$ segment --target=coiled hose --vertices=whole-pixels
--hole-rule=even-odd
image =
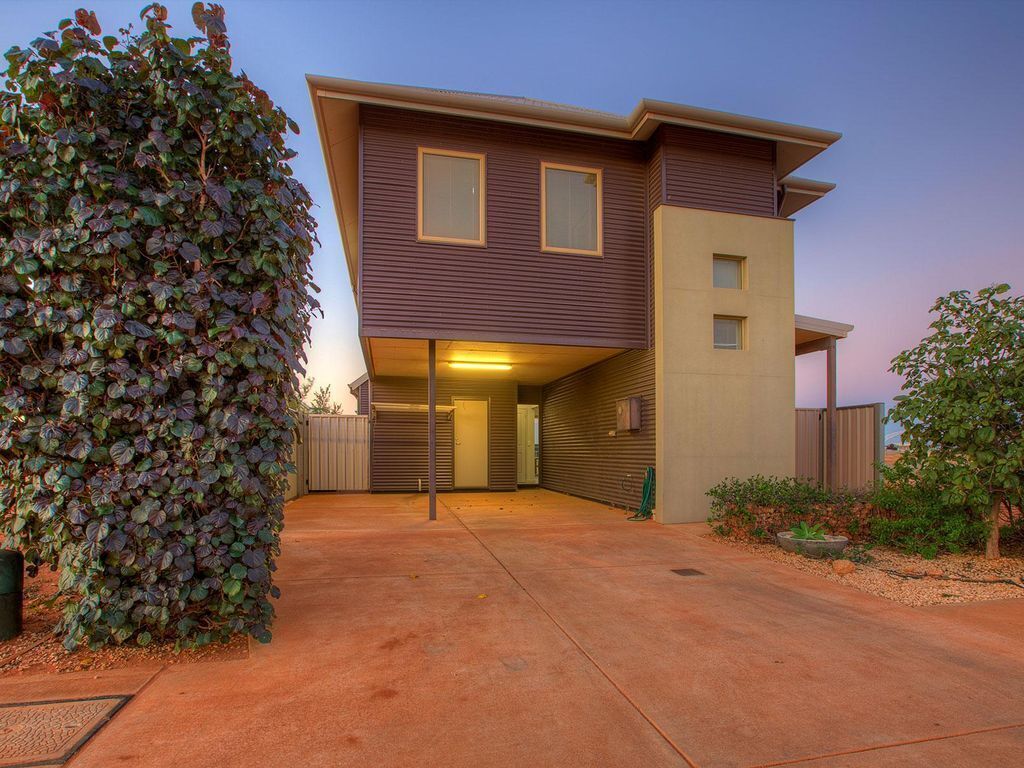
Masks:
[[[641,521],[650,519],[653,515],[655,484],[655,474],[654,467],[648,467],[646,468],[644,481],[642,491],[641,503],[637,511],[626,519],[630,521]]]

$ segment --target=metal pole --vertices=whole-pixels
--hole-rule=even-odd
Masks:
[[[826,477],[827,487],[831,490],[835,490],[836,486],[837,458],[837,433],[836,410],[837,389],[836,384],[837,375],[836,358],[836,337],[829,337],[827,349],[827,370],[826,441]]]
[[[436,342],[431,338],[428,342],[428,478],[429,520],[436,520]]]

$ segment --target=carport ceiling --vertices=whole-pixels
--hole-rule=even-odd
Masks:
[[[523,384],[538,385],[547,383],[624,351],[617,348],[588,347],[438,340],[436,344],[438,378],[469,378],[516,381]],[[381,338],[368,339],[375,376],[427,377],[427,344],[426,340]],[[475,368],[472,364],[510,366],[506,369]],[[453,367],[450,363],[470,363],[470,367]]]

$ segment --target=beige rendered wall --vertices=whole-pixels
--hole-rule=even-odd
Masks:
[[[795,470],[793,242],[792,221],[660,205],[654,213],[654,287],[656,375],[656,446],[657,464],[656,519],[664,523],[699,521],[707,518],[709,502],[704,492],[727,476],[746,477],[755,474],[790,476]],[[745,258],[745,289],[715,289],[712,284],[712,263],[715,254]],[[713,316],[745,317],[745,339],[742,351],[713,349]]]

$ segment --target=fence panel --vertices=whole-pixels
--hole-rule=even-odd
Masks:
[[[820,483],[823,477],[824,443],[822,439],[823,433],[823,409],[815,409],[797,408],[796,413],[796,478],[816,483]]]
[[[363,491],[368,489],[368,416],[310,414],[306,416],[308,432],[306,456],[308,471],[307,491]]]
[[[884,405],[880,403],[837,408],[836,419],[837,447],[836,454],[836,483],[838,487],[853,490],[869,489],[878,479],[878,463],[884,460]],[[796,409],[796,477],[823,485],[825,478],[825,449],[827,437],[826,409]]]

